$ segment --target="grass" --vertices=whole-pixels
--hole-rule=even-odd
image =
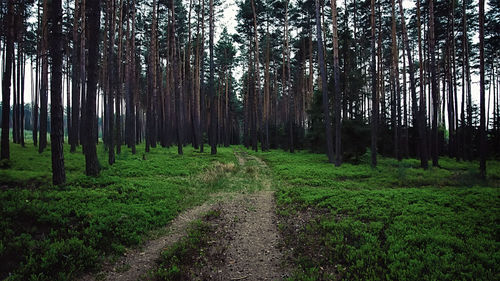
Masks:
[[[177,155],[176,148],[155,148],[145,155],[143,146],[138,147],[139,154],[133,155],[124,147],[113,166],[107,165],[107,154],[102,145],[97,148],[102,170],[98,178],[84,176],[84,158],[80,151],[71,154],[65,145],[66,186],[56,187],[51,185],[50,145],[44,153],[38,154],[31,143],[24,148],[11,143],[12,160],[0,163],[0,248],[0,279],[15,280],[66,280],[75,278],[82,272],[96,269],[106,256],[111,258],[140,243],[158,231],[182,211],[206,201],[209,194],[221,191],[250,191],[262,188],[259,177],[271,177],[275,189],[285,247],[291,249],[296,271],[290,280],[360,279],[367,280],[458,280],[466,279],[499,280],[500,242],[500,161],[488,161],[488,180],[478,181],[477,163],[459,162],[446,158],[440,158],[441,167],[421,171],[418,160],[410,159],[399,162],[393,159],[380,157],[377,168],[370,168],[368,154],[362,158],[360,165],[344,164],[338,168],[328,163],[325,156],[301,151],[292,154],[281,151],[250,153],[264,159],[271,169],[261,170],[256,159],[246,158],[245,165],[239,165],[232,148],[220,148],[215,156],[186,147],[182,156]],[[155,278],[162,279],[182,278],[181,261],[187,252],[194,259],[191,264],[203,264],[207,257],[200,252],[211,230],[203,221],[196,223],[187,240],[165,252]]]
[[[0,265],[0,279],[15,280],[66,280],[74,278],[81,272],[94,269],[102,262],[103,256],[123,253],[126,248],[139,244],[153,231],[165,225],[181,211],[205,201],[210,193],[239,188],[223,184],[224,173],[233,173],[224,167],[234,166],[237,162],[231,148],[221,148],[216,156],[186,148],[184,155],[179,156],[176,149],[157,148],[144,155],[140,152],[133,156],[125,147],[113,166],[107,165],[107,154],[102,145],[98,146],[98,154],[102,169],[99,177],[92,178],[84,176],[84,157],[80,151],[69,153],[69,148],[65,146],[65,162],[67,177],[67,185],[60,187],[51,186],[50,146],[43,154],[38,154],[31,143],[24,148],[11,143],[12,160],[8,163],[9,169],[0,169]],[[137,151],[144,151],[144,146],[139,146]],[[222,167],[214,171],[213,166]]]
[[[201,220],[197,220],[193,222],[188,230],[188,234],[166,250],[162,252],[158,265],[155,269],[149,272],[149,280],[156,280],[206,280],[210,276],[205,276],[203,269],[206,266],[210,267],[216,264],[220,266],[223,262],[225,248],[216,242],[224,239],[224,232],[220,231],[221,215],[221,210],[216,208],[208,212]]]
[[[500,280],[499,266],[500,262],[500,191],[499,187],[500,165],[499,161],[488,161],[488,181],[478,181],[477,163],[459,162],[445,158],[440,159],[441,168],[431,168],[426,171],[418,169],[419,162],[414,159],[399,161],[380,157],[378,168],[372,169],[369,165],[369,157],[364,157],[359,165],[343,164],[340,168],[327,163],[326,156],[304,152],[292,154],[280,151],[254,153],[265,160],[271,168],[274,179],[278,186],[277,196],[278,212],[283,222],[279,226],[285,239],[285,247],[292,250],[296,270],[290,280],[472,280]]]

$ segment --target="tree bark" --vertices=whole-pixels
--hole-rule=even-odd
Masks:
[[[114,121],[114,116],[113,107],[114,105],[113,98],[115,94],[115,76],[114,53],[115,33],[114,35],[115,27],[115,0],[108,0],[108,12],[107,10],[109,38],[108,41],[107,70],[107,90],[108,88],[107,97],[107,120],[108,126],[107,130],[108,132],[107,136],[108,150],[108,161],[109,165],[113,165],[115,161],[114,138],[115,140]]]
[[[81,95],[81,101],[80,99],[81,109],[80,134],[80,142],[85,146],[85,141],[90,138],[86,137],[89,132],[86,132],[87,126],[87,112],[86,108],[87,104],[86,99],[87,92],[86,89],[87,79],[86,75],[87,71],[86,58],[86,42],[87,38],[86,19],[88,14],[86,11],[86,0],[82,0],[80,12],[81,18],[81,23],[80,46],[80,63]],[[95,79],[95,83],[97,83],[97,75]],[[97,71],[97,65],[94,70]],[[99,13],[100,16],[100,10]]]
[[[428,168],[427,138],[426,127],[426,101],[424,87],[423,59],[422,53],[421,32],[420,9],[420,0],[417,0],[417,19],[418,41],[419,62],[420,82],[420,104],[418,125],[419,127],[420,158],[421,162],[421,166],[424,170]]]
[[[51,143],[52,173],[53,185],[59,185],[64,184],[66,180],[64,163],[63,144],[64,135],[63,122],[62,80],[62,6],[61,0],[53,0],[49,2],[50,8],[50,23],[51,21],[49,37],[51,64]]]
[[[371,128],[371,166],[376,168],[377,162],[377,142],[378,120],[378,113],[379,113],[377,89],[376,65],[375,46],[375,0],[371,0],[371,63],[371,67],[372,99],[372,105]]]
[[[84,148],[86,164],[86,175],[91,176],[97,176],[99,173],[99,165],[98,161],[95,141],[97,133],[96,127],[93,125],[96,121],[96,93],[98,73],[97,71],[98,65],[97,63],[100,57],[99,50],[99,39],[100,17],[100,0],[88,0],[87,18],[89,19],[88,26],[88,34],[89,48],[88,46],[89,57],[88,68],[88,85],[85,110],[86,110],[85,127],[86,135],[81,135],[86,137],[84,144]]]
[[[339,41],[338,43],[337,13],[336,0],[331,0],[332,14],[332,20],[333,26],[332,30],[333,36],[333,58],[334,80],[334,100],[335,128],[335,166],[340,166],[342,162],[341,145],[341,105],[339,73],[340,73],[339,66],[338,47]]]
[[[209,17],[209,55],[210,65],[209,90],[211,101],[210,112],[211,110],[210,127],[210,136],[211,154],[213,155],[217,153],[216,132],[217,125],[216,98],[214,86],[214,71],[215,71],[213,50],[214,44],[213,42],[214,38],[214,7],[213,0],[209,0],[209,10],[210,8]]]
[[[35,69],[36,67],[35,76],[35,96],[33,112],[33,138],[34,146],[37,147],[38,145],[38,133],[39,113],[38,115],[39,109],[39,101],[40,83],[39,78],[40,80],[40,48],[41,44],[40,40],[41,40],[40,9],[40,0],[39,1],[37,11],[37,21],[38,21],[37,25],[36,40],[37,44]]]
[[[180,62],[180,54],[177,54],[177,50],[175,38],[175,10],[174,1],[171,2],[172,18],[171,46],[173,53],[173,72],[174,78],[175,100],[176,121],[177,125],[177,138],[178,154],[181,155],[183,154],[183,129],[184,125],[181,106],[182,106],[182,99],[181,97],[182,93],[181,72],[179,68]],[[210,34],[213,36],[213,33]],[[211,4],[212,7],[212,1]]]
[[[401,107],[399,71],[399,57],[397,45],[396,24],[395,1],[393,0],[391,1],[392,23],[391,33],[392,41],[392,72],[393,76],[392,78],[394,89],[393,93],[394,95],[394,99],[393,101],[395,109],[395,123],[393,124],[394,136],[394,155],[399,161],[402,159],[400,149],[401,140],[400,136],[401,120]]]
[[[7,5],[7,12],[6,17],[4,20],[4,30],[7,31],[6,41],[5,68],[2,77],[2,120],[1,143],[1,148],[0,159],[10,159],[9,129],[10,111],[10,92],[12,69],[12,61],[14,54],[14,6],[13,0],[8,0]]]
[[[120,8],[120,11],[118,25],[119,30],[118,33],[118,54],[116,60],[118,67],[117,81],[115,99],[115,106],[116,118],[115,122],[116,126],[116,154],[120,154],[121,152],[122,139],[121,112],[121,106],[123,87],[123,69],[122,64],[123,40],[123,0],[120,0],[119,4]]]
[[[320,18],[320,5],[319,0],[315,1],[316,10],[316,32],[317,36],[318,58],[318,62],[320,70],[321,79],[322,85],[322,95],[323,111],[325,123],[326,140],[327,148],[327,156],[330,163],[334,163],[334,150],[333,143],[331,122],[330,115],[329,102],[327,80],[327,76],[325,66],[325,62],[323,50],[323,45],[321,25]]]
[[[485,73],[484,50],[484,16],[485,12],[484,10],[485,0],[479,0],[479,45],[480,73],[480,163],[479,167],[480,173],[481,178],[486,179],[486,164],[487,142],[487,133],[485,110]]]
[[[70,152],[75,152],[78,144],[79,136],[79,125],[80,117],[79,119],[80,109],[80,79],[79,81],[80,73],[79,74],[80,66],[79,46],[78,25],[78,18],[80,17],[79,10],[79,0],[75,1],[75,4],[72,39],[73,37],[72,59],[71,57],[72,63],[72,124],[72,135],[70,145],[71,145]]]
[[[438,142],[438,125],[439,95],[437,76],[436,69],[435,46],[434,14],[434,0],[430,0],[429,5],[429,47],[431,80],[432,102],[432,111],[433,115],[432,122],[432,135],[431,140],[432,162],[434,167],[439,167],[438,158],[439,153]]]
[[[48,92],[48,56],[47,52],[48,46],[48,23],[47,25],[48,17],[48,0],[44,0],[43,16],[42,21],[42,49],[41,53],[42,57],[42,71],[40,97],[40,126],[39,149],[39,153],[42,153],[45,149],[47,145],[47,126],[48,118],[47,114]]]

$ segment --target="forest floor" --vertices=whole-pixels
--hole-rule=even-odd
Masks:
[[[250,177],[253,186],[249,189],[244,188],[234,192],[221,192],[210,195],[210,199],[203,204],[183,212],[166,227],[163,234],[154,239],[147,241],[141,246],[129,250],[117,261],[105,263],[98,273],[87,274],[78,280],[84,281],[91,280],[130,281],[150,279],[203,280],[281,280],[288,276],[286,263],[282,251],[280,233],[277,226],[277,221],[274,192],[268,166],[259,158],[241,150],[237,150],[233,153],[238,161],[237,171],[227,175],[227,183],[244,182]],[[212,211],[217,213],[216,220],[212,219],[212,225],[216,227],[209,233],[203,233],[209,235],[216,233],[222,233],[223,237],[219,241],[211,240],[206,249],[200,249],[209,253],[209,258],[205,258],[205,263],[189,262],[178,265],[183,268],[177,272],[163,272],[173,264],[165,264],[165,259],[162,260],[162,252],[175,245],[179,248],[182,238],[186,238],[193,229],[193,223],[200,219],[205,219]],[[209,169],[202,177],[211,177]],[[185,252],[185,245],[181,245],[180,250]],[[177,252],[173,255],[183,255]],[[162,264],[159,268],[158,261]]]
[[[102,144],[97,147],[102,172],[96,178],[84,176],[84,157],[80,150],[70,154],[68,145],[64,147],[67,184],[63,186],[51,186],[50,148],[40,154],[33,145],[22,146],[11,144],[13,159],[0,162],[0,281],[36,280],[40,281],[85,280],[287,280],[458,280],[466,279],[500,280],[500,242],[500,160],[490,160],[487,164],[487,180],[479,179],[477,161],[456,161],[447,157],[440,158],[440,166],[422,170],[417,159],[398,160],[381,156],[376,168],[370,167],[370,152],[363,154],[356,163],[344,163],[338,168],[329,163],[325,155],[301,151],[291,153],[281,150],[253,152],[241,146],[219,147],[216,155],[186,146],[183,155],[178,155],[177,148],[153,147],[149,153],[142,153],[144,146],[139,146],[137,155],[124,148],[112,166],[107,165],[107,152]]]

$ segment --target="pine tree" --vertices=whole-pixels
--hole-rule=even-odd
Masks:
[[[99,166],[95,141],[97,133],[97,129],[94,125],[96,122],[96,96],[98,72],[97,69],[99,57],[99,42],[100,12],[100,0],[85,0],[89,2],[85,10],[88,21],[88,40],[89,44],[88,49],[89,56],[88,67],[88,83],[86,98],[84,126],[86,134],[81,136],[85,138],[84,145],[84,149],[86,165],[86,176],[97,176],[99,173]]]
[[[485,4],[485,0],[479,0],[479,37],[480,77],[480,137],[480,174],[483,179],[486,179],[486,160],[487,146],[486,133],[487,127],[486,127],[485,104],[485,72],[484,49],[484,28]]]
[[[13,0],[8,0],[7,5],[7,13],[4,22],[4,28],[7,32],[6,41],[5,68],[2,77],[2,120],[1,143],[1,147],[0,159],[10,159],[9,140],[9,131],[10,109],[10,101],[12,66],[12,62],[14,54],[14,5]]]
[[[316,12],[316,30],[318,49],[318,62],[320,70],[322,86],[322,93],[323,111],[325,123],[325,127],[327,148],[327,154],[329,162],[332,163],[334,162],[334,151],[333,144],[332,131],[330,117],[329,101],[328,92],[327,79],[326,75],[325,62],[323,50],[323,44],[321,27],[320,14],[320,7],[319,0],[315,0]]]
[[[341,137],[341,99],[339,73],[340,72],[339,67],[338,44],[337,25],[337,13],[336,0],[331,0],[332,15],[333,31],[332,29],[333,37],[333,61],[334,83],[334,102],[335,136],[335,166],[340,166],[342,162]]]
[[[49,46],[49,52],[51,60],[51,81],[50,85],[51,89],[51,145],[52,167],[52,177],[54,185],[60,185],[65,183],[66,179],[64,163],[63,144],[64,133],[63,124],[62,80],[62,5],[61,0],[53,0],[49,2],[50,19]]]
[[[45,149],[47,145],[47,126],[48,118],[47,114],[48,106],[48,68],[49,64],[47,50],[48,52],[48,13],[49,15],[48,6],[48,0],[44,0],[43,8],[42,27],[42,40],[41,45],[42,67],[41,79],[40,100],[40,122],[39,153],[42,153]]]
[[[375,0],[371,0],[371,77],[372,89],[371,87],[372,95],[372,105],[371,128],[371,164],[374,168],[377,164],[377,142],[378,120],[378,104],[379,104],[377,92],[376,66],[375,33]]]

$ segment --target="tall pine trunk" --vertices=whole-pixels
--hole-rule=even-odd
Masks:
[[[80,117],[79,119],[80,107],[80,69],[79,42],[78,30],[79,6],[79,1],[77,0],[75,3],[73,27],[72,37],[73,41],[72,56],[71,58],[72,62],[72,109],[72,128],[71,133],[72,135],[70,143],[71,147],[69,152],[75,152],[78,144],[79,136],[79,125]]]
[[[182,103],[181,97],[182,93],[182,89],[180,63],[180,52],[178,55],[176,46],[175,35],[175,11],[174,0],[171,5],[172,18],[171,41],[171,46],[173,53],[173,72],[174,80],[175,102],[175,106],[177,129],[177,138],[178,154],[181,155],[183,154],[183,130],[184,122],[181,109]]]
[[[318,52],[318,62],[320,70],[321,79],[322,85],[322,95],[323,111],[325,123],[325,127],[327,148],[327,156],[330,163],[334,163],[334,150],[333,143],[331,122],[330,115],[329,102],[327,80],[327,76],[326,72],[324,55],[323,50],[323,45],[321,25],[320,16],[320,7],[319,0],[315,0],[316,12],[316,24]]]
[[[48,117],[47,113],[48,93],[48,56],[47,52],[48,46],[48,23],[47,25],[48,17],[48,0],[44,0],[44,4],[42,22],[42,49],[41,53],[42,57],[42,74],[41,79],[40,102],[40,122],[39,153],[42,153],[45,149],[47,145],[47,127]]]
[[[64,162],[63,139],[64,139],[63,116],[62,85],[62,51],[62,5],[61,0],[50,0],[50,29],[49,38],[51,65],[51,143],[52,173],[53,185],[59,185],[64,184],[66,180]]]
[[[401,117],[401,108],[399,70],[399,56],[397,44],[396,28],[396,24],[395,1],[393,0],[391,1],[392,23],[391,31],[392,43],[392,73],[393,95],[394,112],[395,118],[393,125],[394,135],[394,155],[398,160],[402,160],[400,149],[401,137],[400,139]]]
[[[210,103],[211,118],[210,119],[210,131],[209,138],[210,136],[211,153],[212,155],[217,153],[216,133],[217,125],[217,113],[216,109],[217,107],[216,102],[216,98],[214,84],[214,73],[215,69],[214,60],[214,56],[213,52],[214,44],[214,8],[213,0],[209,0],[209,4],[209,57],[210,63],[209,90],[211,102]]]
[[[484,50],[484,16],[485,12],[484,10],[485,0],[479,0],[479,45],[480,73],[480,136],[480,174],[483,179],[486,179],[486,164],[487,142],[487,138],[486,131],[487,129],[485,121],[486,121],[485,110],[485,73]]]
[[[85,53],[86,46],[87,34],[86,19],[88,14],[86,11],[86,0],[82,0],[80,9],[81,23],[80,46],[80,70],[81,100],[80,98],[81,110],[80,133],[80,141],[85,147],[85,143],[88,138],[86,130],[87,130],[87,112],[86,108],[87,104],[86,100],[87,90],[86,92],[87,79],[86,75],[87,71],[86,58],[86,51]],[[95,66],[94,71],[97,71],[97,66]],[[96,79],[94,83],[98,83]],[[100,9],[99,14],[100,16]],[[90,49],[89,52],[90,55]]]
[[[420,103],[418,123],[419,133],[419,140],[421,167],[427,170],[428,166],[428,152],[427,147],[426,108],[426,101],[424,87],[423,57],[422,54],[422,43],[420,13],[420,0],[417,0],[417,20],[418,42],[419,61],[420,95]]]
[[[254,81],[256,81],[256,85],[254,89],[254,103],[258,103],[258,100],[260,96],[261,87],[260,86],[260,71],[259,48],[259,43],[257,25],[257,16],[256,11],[255,4],[254,0],[251,0],[251,3],[253,15],[254,38],[254,44],[255,49],[254,50],[255,54],[254,65]],[[257,142],[255,142],[255,146],[254,150],[258,151],[257,150]],[[257,117],[255,121],[256,123],[258,122]],[[257,113],[257,109],[253,112]],[[262,126],[260,126],[261,128],[260,129],[262,130]]]
[[[114,37],[115,25],[115,0],[108,0],[108,8],[107,15],[108,19],[107,21],[109,25],[108,27],[109,33],[108,42],[107,69],[107,74],[106,76],[108,85],[107,88],[108,89],[107,96],[107,129],[108,156],[108,162],[111,166],[115,161],[114,138],[115,140],[113,104],[114,105],[113,99],[115,92],[115,80],[114,49],[115,35]]]
[[[438,144],[439,140],[438,131],[438,123],[439,97],[439,93],[436,69],[435,47],[435,43],[434,12],[434,0],[430,0],[429,5],[429,46],[431,81],[432,105],[432,129],[431,140],[432,162],[434,167],[439,166],[438,160],[439,150]]]
[[[34,82],[35,80],[35,96],[33,112],[33,129],[32,133],[34,146],[37,147],[38,145],[38,133],[39,113],[38,115],[39,109],[39,102],[40,80],[39,82],[40,76],[40,48],[41,44],[40,40],[41,40],[40,10],[41,4],[40,6],[40,0],[38,1],[37,16],[37,22],[38,20],[37,26],[36,39],[37,45],[36,43],[37,51],[36,49],[35,77]]]
[[[12,62],[14,54],[14,6],[13,0],[8,0],[7,7],[7,13],[4,22],[4,30],[7,31],[6,41],[5,68],[2,77],[2,122],[0,159],[10,159],[9,142],[9,131],[10,109],[10,92],[12,69]]]
[[[377,84],[376,69],[375,30],[375,0],[371,0],[371,67],[371,77],[372,89],[371,87],[372,95],[372,105],[371,128],[371,164],[374,168],[377,164],[377,142],[378,120],[379,109],[378,105]]]
[[[339,45],[338,38],[337,17],[337,13],[336,0],[331,0],[333,30],[332,28],[333,38],[333,60],[334,82],[334,105],[335,127],[335,166],[340,166],[342,162],[341,139],[341,103],[340,82],[339,75],[340,75],[338,51]]]
[[[115,119],[116,129],[116,153],[119,154],[121,153],[122,137],[121,114],[121,106],[123,87],[123,66],[122,62],[123,42],[123,0],[120,0],[120,11],[118,25],[119,30],[118,33],[118,52],[116,60],[116,64],[118,65],[118,69],[116,85],[115,102],[115,109],[116,115]]]
[[[85,127],[86,134],[80,136],[87,138],[84,142],[84,148],[86,164],[86,175],[91,176],[97,176],[99,173],[99,165],[98,161],[95,141],[97,134],[97,128],[93,125],[96,121],[96,94],[98,78],[98,63],[100,55],[99,52],[99,39],[100,17],[100,0],[88,0],[88,6],[86,10],[88,21],[88,43],[89,41],[88,52],[89,57],[88,66],[88,84],[86,97],[85,116],[86,114],[84,127]]]

